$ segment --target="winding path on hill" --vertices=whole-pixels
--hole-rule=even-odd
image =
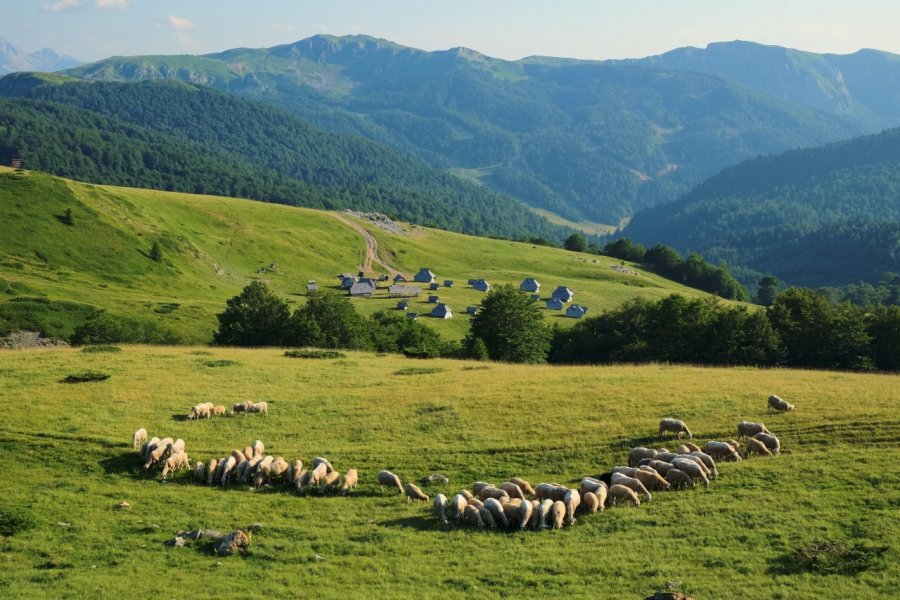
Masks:
[[[378,245],[377,241],[372,234],[361,225],[353,221],[338,213],[329,213],[335,218],[361,235],[364,239],[366,247],[362,263],[358,266],[361,271],[368,273],[373,272],[373,264],[377,264],[387,270],[390,276],[395,276],[401,273],[382,259],[378,253]]]

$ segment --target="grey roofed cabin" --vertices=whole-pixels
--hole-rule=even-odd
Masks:
[[[307,284],[307,292],[317,291],[320,288],[315,280],[309,280]]]
[[[566,316],[572,318],[583,318],[586,314],[588,310],[587,308],[576,304],[572,304],[566,311]]]
[[[352,286],[358,282],[358,278],[355,276],[349,275],[343,277],[341,283],[341,288],[349,290]]]
[[[436,282],[432,282],[429,287],[430,290],[438,290],[440,287],[440,285]]]
[[[349,293],[352,296],[371,297],[375,292],[377,288],[376,283],[368,279],[354,283],[350,288]]]
[[[405,283],[408,281],[404,275],[398,273],[398,274],[394,276],[393,281],[395,283]]]
[[[552,310],[563,310],[564,304],[561,299],[556,298],[552,298],[546,302],[547,309]]]
[[[413,286],[393,285],[388,288],[388,293],[389,297],[409,297],[418,296],[422,290],[419,286]]]
[[[405,311],[408,310],[409,305],[408,301],[402,300],[397,303],[397,309]]]
[[[415,282],[431,284],[435,281],[436,277],[434,273],[430,269],[426,268],[422,268],[414,277],[413,279]]]
[[[454,281],[452,280],[444,280],[443,285],[448,288],[453,287],[454,283]]]
[[[539,292],[540,288],[540,283],[536,279],[532,278],[526,278],[520,285],[520,291],[530,292],[534,293]]]
[[[439,296],[435,295],[430,295],[428,298],[428,303],[438,303],[439,301]]]
[[[443,303],[439,303],[438,305],[434,307],[430,313],[430,316],[438,318],[447,319],[453,317],[453,313],[449,306]]]
[[[486,280],[482,279],[477,279],[472,286],[475,290],[485,292],[490,292],[490,284]]]
[[[407,312],[406,314],[406,318],[413,320],[417,320],[418,317],[418,313],[414,312]]]
[[[468,306],[466,309],[466,313],[471,315],[475,315],[478,311],[478,307],[474,306]]]
[[[561,300],[563,302],[570,302],[574,296],[574,292],[568,288],[564,286],[558,286],[554,291],[551,296],[552,298]]]

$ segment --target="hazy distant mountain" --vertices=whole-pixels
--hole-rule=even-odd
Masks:
[[[115,57],[68,71],[72,75],[89,79],[125,81],[177,79],[279,104],[332,131],[356,133],[411,153],[440,168],[449,169],[567,218],[616,223],[642,208],[672,200],[721,168],[760,154],[842,139],[873,130],[872,120],[852,112],[837,116],[792,103],[717,75],[658,69],[654,66],[605,63],[534,57],[518,61],[498,60],[464,48],[427,52],[364,36],[317,36],[291,44],[265,49],[236,49],[204,56]]]
[[[707,48],[686,47],[648,58],[611,62],[617,64],[651,67],[671,71],[688,71],[717,75],[742,83],[796,105],[808,107],[831,113],[856,117],[875,126],[890,126],[900,124],[900,55],[866,49],[847,55],[819,54],[786,48],[741,41],[708,44]]]
[[[0,76],[13,72],[22,71],[57,71],[79,66],[82,62],[70,56],[60,56],[48,47],[30,54],[25,53],[14,46],[4,39],[0,37]]]

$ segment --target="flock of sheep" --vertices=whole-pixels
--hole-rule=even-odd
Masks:
[[[466,523],[478,528],[557,529],[576,523],[576,513],[592,514],[618,504],[640,505],[641,497],[650,502],[651,491],[685,489],[701,483],[705,486],[718,477],[717,461],[739,461],[752,455],[771,456],[780,454],[780,440],[762,423],[743,421],[737,424],[737,440],[710,441],[702,448],[686,440],[673,453],[665,448],[634,447],[629,453],[627,466],[616,466],[606,473],[582,478],[578,490],[556,483],[541,483],[534,487],[522,478],[512,477],[498,486],[485,482],[476,482],[470,490],[464,489],[449,499],[441,492],[433,500],[434,511],[441,523],[447,524],[452,513],[457,524]],[[256,487],[277,484],[290,486],[300,494],[338,492],[346,494],[357,485],[357,470],[350,468],[342,476],[325,457],[315,457],[306,470],[300,458],[289,464],[282,456],[265,455],[264,442],[257,440],[242,450],[235,449],[227,456],[204,463],[197,462],[193,470],[195,483],[211,485],[250,484]],[[139,448],[145,471],[162,464],[162,477],[179,470],[191,468],[183,439],[157,438],[147,439],[147,430],[142,428],[133,433],[133,448]],[[403,484],[397,474],[382,469],[377,476],[377,483],[406,496],[407,502],[431,500],[414,482]],[[671,432],[673,439],[694,438],[686,424],[679,419],[663,418],[659,424],[659,439]],[[193,407],[189,419],[224,413],[224,408],[205,403]],[[233,412],[267,412],[266,403],[245,402],[234,405]],[[768,398],[768,408],[783,412],[796,410],[794,406],[773,395]],[[435,473],[424,481],[447,483],[447,478]],[[739,440],[745,440],[743,452]]]
[[[226,409],[224,405],[214,405],[211,401],[194,405],[187,416],[187,420],[194,420],[202,418],[210,418],[214,416],[222,416],[226,414]],[[254,402],[247,400],[240,403],[234,404],[232,408],[232,413],[249,413],[268,414],[268,406],[267,402]]]

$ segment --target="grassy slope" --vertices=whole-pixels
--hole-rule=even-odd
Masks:
[[[207,342],[226,299],[237,293],[253,277],[263,277],[290,300],[302,303],[308,278],[326,285],[336,285],[335,273],[356,270],[364,255],[364,242],[360,235],[325,212],[241,200],[82,184],[35,173],[16,174],[0,169],[0,278],[6,282],[7,295],[45,295],[54,300],[71,300],[105,308],[115,314],[154,321],[195,343]],[[609,268],[610,259],[511,242],[466,236],[436,230],[418,229],[406,235],[389,234],[372,227],[385,256],[403,272],[413,273],[423,266],[431,267],[439,277],[455,279],[459,286],[439,293],[459,315],[448,321],[429,320],[429,324],[448,337],[462,337],[468,328],[465,306],[478,303],[482,295],[464,285],[470,277],[486,277],[492,284],[510,282],[518,284],[525,276],[537,276],[547,294],[557,285],[567,285],[577,292],[575,300],[597,311],[638,295],[655,298],[677,291],[693,296],[700,293],[649,274],[646,278],[621,275]],[[380,298],[353,300],[364,313],[396,306],[385,294]],[[161,240],[166,264],[154,263],[145,255],[154,240]],[[75,227],[63,226],[54,216],[72,208]],[[155,311],[167,302],[181,305],[166,315]],[[278,271],[258,276],[256,270],[275,262]],[[421,312],[429,310],[424,295],[411,309]],[[549,320],[568,325],[572,322],[553,313]]]
[[[555,368],[431,361],[438,373],[404,377],[396,372],[424,362],[353,353],[338,361],[286,359],[277,351],[132,347],[113,355],[83,354],[73,350],[0,352],[0,381],[6,402],[0,424],[0,508],[16,507],[36,520],[35,528],[0,540],[0,596],[29,598],[101,596],[232,596],[238,588],[245,597],[430,597],[455,598],[512,596],[642,598],[674,581],[696,598],[801,599],[882,597],[893,596],[898,578],[900,474],[888,465],[898,464],[898,377],[801,371],[648,366]],[[390,467],[407,480],[440,470],[452,484],[428,491],[450,494],[478,479],[498,482],[510,475],[569,484],[623,462],[631,445],[652,444],[658,418],[669,415],[686,418],[699,442],[731,435],[737,420],[763,420],[783,440],[783,456],[722,465],[720,478],[707,489],[658,495],[638,508],[609,509],[558,532],[487,534],[438,526],[424,505],[407,506],[396,494],[383,493],[372,483],[377,470]],[[270,452],[291,459],[330,456],[337,469],[358,468],[361,484],[351,498],[300,498],[280,490],[223,490],[178,483],[164,485],[141,472],[129,443],[131,432],[142,425],[154,434],[184,437],[191,458],[205,461],[260,438]],[[818,537],[891,548],[873,568],[856,576],[782,573],[783,556]],[[217,559],[195,548],[171,549],[162,544],[179,530],[203,527],[225,530],[255,522],[263,524],[248,558]],[[247,398],[268,400],[269,416],[188,422],[173,419],[201,399],[228,404]],[[65,386],[56,380],[84,367],[112,373],[105,383]],[[766,415],[764,398],[774,390],[799,406],[795,414]],[[201,360],[230,359],[237,365],[209,369]],[[113,509],[123,498],[134,506],[128,513]]]

